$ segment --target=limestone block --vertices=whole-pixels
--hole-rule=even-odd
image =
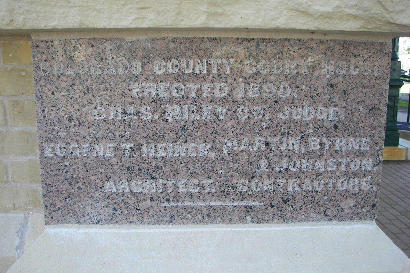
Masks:
[[[31,245],[44,229],[43,217],[42,213],[23,212],[19,213],[6,213],[0,214],[0,273],[7,272],[8,268],[23,254],[27,247]]]
[[[9,168],[11,178],[11,182],[18,183],[40,183],[41,179],[40,178],[40,168],[39,161],[37,160],[26,160],[22,161],[11,161],[10,164],[10,170]]]
[[[37,155],[37,136],[35,132],[27,131],[2,131],[0,134],[0,154],[4,155],[13,156],[22,156]]]
[[[179,272],[248,272],[271,272],[292,273],[296,272],[333,273],[359,272],[363,273],[388,272],[402,273],[410,271],[410,261],[402,251],[373,223],[359,223],[284,225],[268,225],[162,226],[148,228],[143,226],[115,226],[105,227],[101,225],[83,227],[78,225],[48,226],[36,241],[10,269],[8,273],[27,272],[33,273],[94,272]]]
[[[7,168],[6,164],[2,161],[0,161],[0,184],[2,183],[6,183],[8,182],[7,175]]]
[[[2,236],[0,236],[0,257],[5,257],[16,256],[16,249],[15,249],[17,245],[19,240],[18,233],[19,228],[24,218],[24,213],[18,214],[4,214],[0,215],[0,229]]]
[[[41,190],[36,188],[19,186],[20,187],[6,187],[0,188],[0,211],[6,212],[13,211],[31,211],[35,210],[38,211],[42,208],[41,201]]]
[[[17,65],[31,65],[32,61],[31,52],[31,42],[28,40],[11,40],[7,41],[4,41],[0,43],[2,50],[3,60],[3,64],[10,65],[16,64]]]
[[[0,69],[0,83],[1,81],[0,90],[0,96],[19,96],[21,95],[30,96],[34,94],[33,81],[33,72],[31,67],[26,69],[22,68],[12,68],[10,69]]]
[[[121,28],[125,29],[140,28],[199,28],[203,29],[210,28],[216,29],[237,28],[304,30],[337,31],[360,31],[380,33],[387,32],[406,33],[410,32],[410,17],[408,13],[410,6],[410,1],[406,0],[387,1],[325,0],[314,1],[310,0],[298,0],[294,1],[280,0],[260,0],[250,1],[246,0],[232,1],[186,1],[180,0],[172,1],[162,0],[158,1],[144,0],[140,1],[124,0],[119,5],[117,1],[74,0],[62,2],[57,5],[50,5],[49,1],[43,0],[38,1],[24,0],[20,1],[8,0],[0,0],[0,29],[7,30],[31,30],[70,29]]]
[[[44,230],[45,227],[44,222],[44,216],[41,209],[41,212],[37,213],[38,212],[31,212],[27,226],[27,231],[26,238],[23,251],[24,250],[33,243]]]
[[[16,127],[25,126],[35,126],[36,122],[35,109],[35,105],[34,101],[28,100],[12,100],[14,101],[9,101],[8,105],[8,109],[9,119],[10,126]]]

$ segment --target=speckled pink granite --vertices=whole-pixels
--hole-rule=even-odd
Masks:
[[[381,153],[383,146],[391,48],[388,42],[325,40],[214,38],[151,38],[134,40],[108,39],[41,40],[32,42],[45,216],[47,224],[81,223],[90,224],[136,223],[141,224],[265,223],[361,220],[374,219],[377,189],[380,178]]]

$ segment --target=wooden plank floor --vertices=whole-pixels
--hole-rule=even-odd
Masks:
[[[380,185],[379,199],[378,204],[378,211],[376,221],[378,225],[392,240],[400,248],[410,257],[410,161],[385,161],[383,164],[383,174],[382,185]]]

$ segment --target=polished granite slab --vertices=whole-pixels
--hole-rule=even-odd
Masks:
[[[42,180],[46,224],[207,224],[230,223],[279,223],[325,221],[370,220],[375,218],[377,185],[380,181],[389,74],[391,46],[389,42],[300,39],[192,38],[141,38],[133,40],[117,39],[74,39],[33,41],[33,57]]]

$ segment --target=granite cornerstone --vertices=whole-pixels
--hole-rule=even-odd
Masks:
[[[33,42],[33,59],[43,191],[46,224],[111,224],[115,223],[154,224],[269,223],[327,221],[372,220],[375,216],[377,186],[380,178],[391,49],[390,43],[378,41],[354,41],[309,39],[179,38],[95,39],[38,40]]]

